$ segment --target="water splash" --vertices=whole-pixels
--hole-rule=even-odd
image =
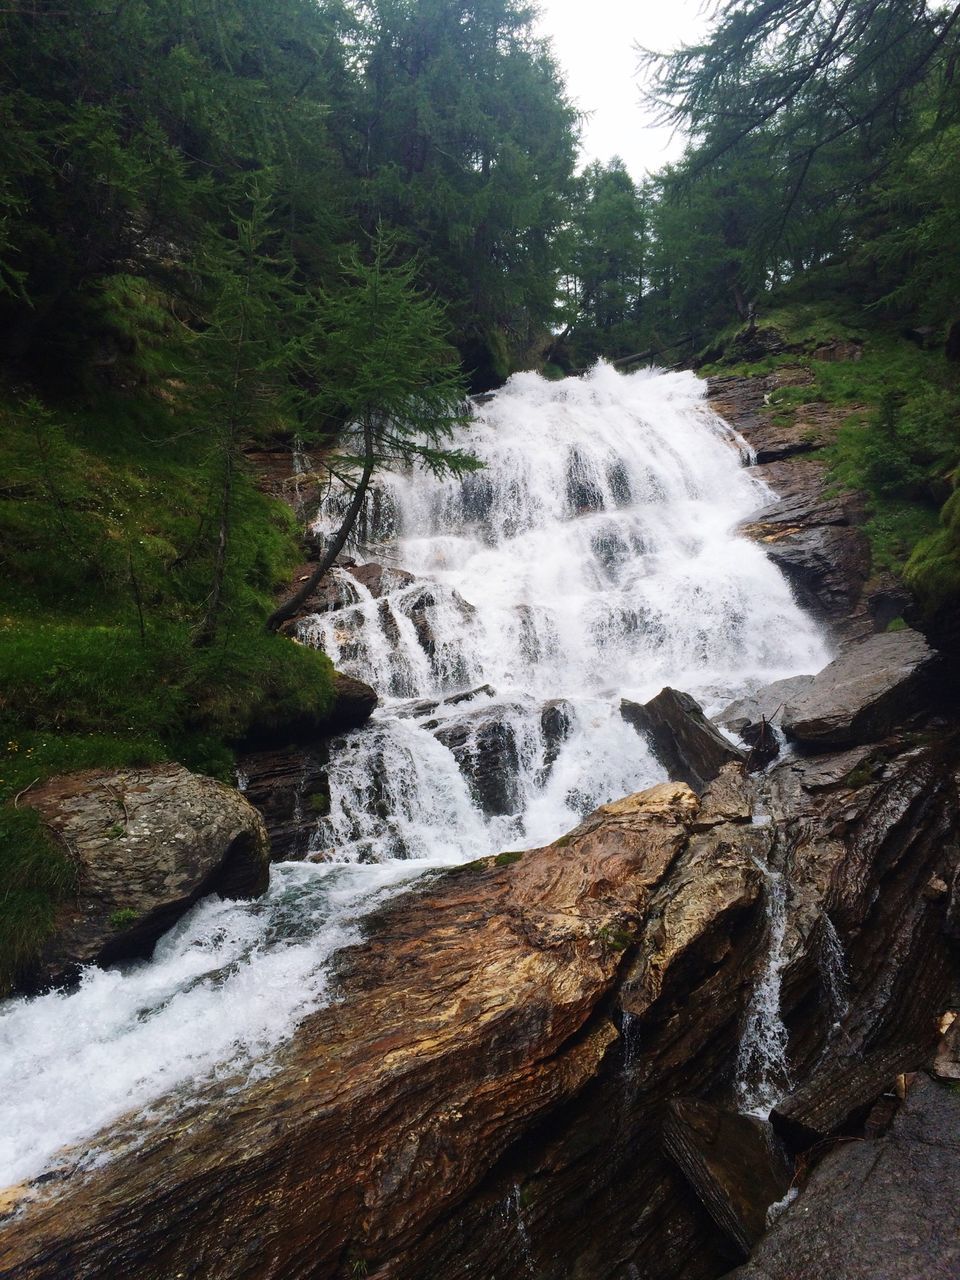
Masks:
[[[537,1273],[534,1258],[531,1238],[524,1214],[523,1195],[519,1180],[512,1185],[501,1204],[501,1216],[507,1229],[514,1227],[525,1272],[532,1279]]]

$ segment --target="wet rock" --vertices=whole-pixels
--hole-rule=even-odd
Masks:
[[[243,755],[238,760],[238,773],[243,779],[243,794],[262,816],[267,830],[273,861],[303,858],[309,850],[310,838],[318,820],[328,812],[330,800],[326,773],[327,751],[324,743],[310,748],[290,747]]]
[[[346,571],[353,579],[361,584],[373,597],[378,599],[392,590],[409,585],[415,581],[415,575],[404,570],[374,562],[350,566]]]
[[[554,699],[545,703],[541,711],[540,720],[541,737],[544,743],[544,754],[543,777],[546,777],[558,757],[560,750],[572,731],[574,723],[574,712],[570,703],[563,699]]]
[[[929,1045],[901,1043],[860,1056],[839,1055],[820,1065],[804,1084],[780,1103],[770,1114],[774,1127],[797,1148],[806,1147],[865,1117],[873,1103],[893,1082],[898,1074],[914,1070],[923,1064],[929,1052]]]
[[[454,869],[380,910],[366,943],[340,956],[336,1003],[309,1016],[267,1076],[254,1082],[218,1081],[202,1091],[191,1112],[133,1120],[96,1142],[116,1159],[86,1173],[70,1165],[60,1182],[19,1189],[22,1212],[0,1228],[0,1275],[33,1280],[136,1274],[139,1280],[167,1280],[172,1274],[340,1277],[346,1268],[406,1280],[428,1276],[613,1280],[712,1280],[736,1263],[735,1249],[662,1146],[661,1131],[672,1099],[688,1099],[723,1108],[736,1072],[744,1011],[768,952],[760,860],[776,858],[790,882],[781,1003],[793,1079],[799,1088],[843,1045],[849,1059],[915,1044],[931,1055],[953,982],[947,894],[923,892],[933,879],[955,883],[960,749],[949,739],[924,747],[892,747],[877,777],[861,785],[796,786],[807,810],[767,822],[717,819],[727,801],[697,798],[684,784],[667,784],[604,807],[551,847]],[[829,909],[843,946],[849,1004],[840,1024],[825,992],[815,920]],[[841,770],[813,757],[791,763],[823,781]],[[954,1200],[955,1173],[941,1171]],[[770,778],[744,781],[766,791]],[[756,1187],[752,1168],[736,1170]]]
[[[504,815],[516,812],[520,802],[518,779],[520,760],[516,731],[510,717],[522,715],[522,708],[516,705],[485,708],[442,723],[432,730],[436,738],[453,754],[462,773],[467,780],[476,801],[489,816]]]
[[[356,589],[358,583],[376,599],[380,599],[389,592],[408,585],[416,580],[412,573],[374,562],[358,565],[351,561],[335,565],[322,579],[292,617],[284,622],[280,629],[283,634],[296,635],[298,625],[304,618],[352,606],[360,600],[362,594]],[[290,595],[310,576],[314,566],[308,563],[299,567],[293,578]]]
[[[24,798],[67,849],[78,870],[76,896],[60,908],[54,933],[43,948],[39,970],[30,976],[30,986],[69,981],[83,964],[105,964],[149,955],[157,939],[200,898],[213,892],[229,898],[254,898],[266,890],[269,871],[269,844],[263,822],[256,810],[234,789],[174,764],[137,769],[91,770],[49,779]]]
[[[716,722],[734,733],[740,734],[746,727],[764,720],[773,725],[780,725],[784,707],[789,697],[805,689],[813,677],[802,675],[773,682],[762,687],[753,694],[730,703],[714,718]]]
[[[348,569],[335,566],[324,576],[293,617],[281,624],[280,631],[287,636],[295,635],[298,623],[304,618],[351,606],[359,600],[359,594]],[[288,595],[292,595],[309,577],[315,566],[307,562],[295,572]]]
[[[894,725],[927,708],[932,690],[929,680],[935,656],[923,637],[909,628],[868,638],[852,645],[788,700],[780,720],[787,737],[811,746],[845,746],[874,741],[889,733]]]
[[[442,708],[461,705],[481,696],[496,697],[496,692],[492,685],[486,684],[440,699],[423,699],[411,702],[400,708],[396,713],[402,717],[422,718],[432,715]],[[424,726],[432,729],[435,725]]]
[[[781,1217],[753,1255],[749,1264],[730,1274],[729,1280],[817,1280],[834,1276],[849,1280],[930,1280],[960,1275],[960,1219],[956,1190],[960,1182],[960,1096],[922,1076],[910,1091],[888,1134],[874,1141],[841,1143],[817,1167],[799,1198]]]
[[[728,741],[704,715],[699,705],[688,694],[667,687],[654,698],[642,705],[626,700],[621,700],[621,716],[650,741],[651,749],[672,778],[685,782],[700,792],[725,764],[744,761],[744,755]]]
[[[746,1258],[765,1231],[767,1207],[783,1198],[790,1185],[793,1168],[767,1122],[699,1101],[684,1099],[670,1102],[662,1138],[668,1155],[674,1160],[713,1219]]]

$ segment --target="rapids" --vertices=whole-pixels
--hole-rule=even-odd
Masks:
[[[769,680],[822,668],[830,656],[820,632],[796,605],[784,580],[758,547],[734,534],[735,525],[770,499],[770,491],[743,466],[745,447],[704,403],[705,386],[689,373],[620,375],[603,365],[583,379],[552,383],[520,374],[477,413],[457,444],[478,454],[486,468],[461,481],[394,475],[381,481],[358,556],[408,571],[381,599],[355,584],[352,605],[302,622],[301,639],[323,646],[341,669],[376,686],[382,702],[370,724],[335,743],[329,769],[332,804],[313,841],[313,861],[276,864],[267,896],[255,903],[202,902],[159,943],[152,961],[113,971],[88,970],[78,990],[0,1005],[0,1186],[35,1177],[48,1169],[105,1159],[95,1136],[113,1123],[187,1103],[195,1089],[214,1080],[231,1089],[270,1067],[271,1057],[307,1013],[329,997],[327,962],[335,950],[359,938],[363,913],[426,868],[555,839],[598,804],[662,779],[662,770],[618,710],[621,696],[642,702],[667,684],[690,691],[709,711]],[[478,773],[481,755],[498,767],[494,780]],[[337,520],[336,494],[319,527]],[[442,701],[484,686],[466,701]]]

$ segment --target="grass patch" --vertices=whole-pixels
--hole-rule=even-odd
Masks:
[[[236,746],[314,731],[332,705],[332,667],[325,655],[264,631],[264,621],[302,554],[293,515],[283,504],[259,492],[240,461],[233,496],[222,624],[214,642],[200,648],[192,642],[210,588],[222,468],[215,424],[205,413],[202,395],[188,394],[173,376],[130,394],[102,390],[54,403],[0,385],[0,820],[0,985],[35,956],[72,881],[62,855],[37,826],[35,816],[11,803],[22,789],[51,775],[80,769],[140,766],[171,760],[225,780],[232,779]]]

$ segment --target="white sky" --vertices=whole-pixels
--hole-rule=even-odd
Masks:
[[[598,159],[605,162],[620,154],[636,181],[681,154],[684,143],[682,137],[655,125],[640,102],[636,43],[662,52],[696,40],[708,26],[703,10],[705,0],[536,0],[541,13],[539,30],[550,38],[570,95],[580,110],[594,112],[582,130],[583,162]]]

